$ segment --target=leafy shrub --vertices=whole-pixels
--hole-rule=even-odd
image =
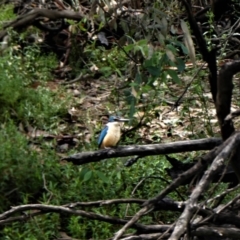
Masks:
[[[0,199],[0,209],[5,210],[12,205],[16,205],[25,202],[31,202],[37,198],[37,196],[42,194],[41,192],[43,189],[43,178],[42,174],[45,173],[45,170],[49,171],[52,164],[56,164],[56,159],[48,153],[43,151],[41,152],[34,150],[29,144],[27,139],[24,135],[19,132],[17,128],[12,121],[11,121],[6,124],[2,124],[0,130],[0,152],[1,156],[0,167],[0,179],[1,183],[0,188],[1,194]],[[47,160],[48,164],[45,163]]]
[[[62,97],[60,87],[58,92],[54,91],[47,87],[47,82],[51,77],[51,71],[56,65],[56,58],[51,54],[47,56],[40,54],[40,50],[37,46],[29,48],[22,50],[14,51],[10,51],[1,58],[0,59],[0,111],[1,121],[4,122],[10,119],[14,119],[17,122],[30,123],[39,128],[47,128],[57,121],[58,117],[67,112],[65,107],[67,100]],[[9,49],[13,50],[13,47]]]
[[[0,28],[2,28],[5,22],[9,20],[14,18],[15,16],[15,14],[13,12],[13,5],[11,4],[0,4],[2,5],[1,7],[0,22]]]

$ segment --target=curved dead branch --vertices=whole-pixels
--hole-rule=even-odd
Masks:
[[[76,12],[69,10],[65,10],[57,11],[59,10],[41,9],[35,9],[25,14],[18,17],[14,20],[7,24],[2,28],[5,30],[0,31],[0,39],[7,35],[7,30],[10,26],[11,27],[15,30],[28,27],[29,26],[33,24],[38,18],[43,17],[47,18],[50,20],[56,20],[65,18],[67,19],[76,20],[80,20],[87,17],[87,16],[80,13],[81,12]]]
[[[107,200],[91,202],[92,203],[86,202],[81,202],[73,203],[61,206],[40,204],[34,204],[20,205],[15,207],[1,214],[0,215],[0,226],[11,222],[27,220],[37,216],[53,212],[61,214],[64,213],[70,215],[82,216],[89,219],[103,221],[107,222],[111,224],[118,224],[123,225],[129,221],[114,217],[98,214],[81,210],[73,209],[74,207],[81,206],[81,207],[88,206],[96,206],[100,207],[104,205],[118,204],[129,203],[141,203],[145,200],[139,199],[115,199],[111,200]],[[167,225],[151,225],[135,224],[131,227],[134,228],[140,232],[146,232],[157,231],[164,232],[172,226]],[[175,202],[166,198],[165,200],[159,203],[158,208],[164,208],[169,205],[173,206],[173,205],[177,206],[180,204],[177,202]],[[14,215],[18,214],[21,213],[21,215],[12,217]]]
[[[125,224],[129,221],[108,216],[80,210],[73,208],[80,207],[101,207],[105,205],[129,203],[137,203],[141,204],[144,200],[140,199],[111,199],[113,200],[108,200],[89,202],[78,202],[60,206],[40,204],[35,204],[21,205],[13,208],[5,212],[0,215],[0,225],[2,225],[13,222],[27,220],[40,215],[50,213],[52,212],[62,214],[82,216],[88,219],[92,219],[107,222],[111,224]],[[145,225],[136,223],[131,225],[130,227],[137,230],[137,233],[129,235],[120,239],[140,239],[144,237],[151,237],[156,240],[155,236],[168,238],[174,229],[173,225],[156,224],[154,225]],[[212,219],[212,223],[222,222],[222,223],[234,225],[238,227],[240,226],[240,217],[239,217],[228,211],[219,211],[218,209],[214,210],[209,209],[196,204],[193,207],[193,211],[198,213],[198,215],[203,217],[203,219]],[[165,210],[178,211],[182,212],[187,205],[187,202],[177,202],[167,198],[165,198],[155,204],[154,211]],[[197,223],[191,226],[191,236],[199,236],[200,232],[204,236],[211,236],[220,233],[220,227],[209,228]],[[234,227],[228,228],[231,231],[225,231],[226,236],[238,236],[238,229]],[[230,203],[225,205],[225,209],[227,210]],[[158,232],[158,234],[153,234],[153,232]],[[214,215],[214,219],[210,217]],[[15,215],[20,214],[19,217]]]

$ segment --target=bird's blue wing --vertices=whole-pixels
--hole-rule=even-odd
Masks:
[[[108,126],[104,126],[106,127],[101,131],[98,141],[98,147],[100,147],[104,138],[106,135],[108,130]]]

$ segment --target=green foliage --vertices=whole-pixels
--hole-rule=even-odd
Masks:
[[[58,92],[54,91],[47,87],[47,82],[51,77],[51,71],[56,65],[56,59],[53,54],[45,55],[41,55],[40,50],[37,46],[31,46],[24,49],[15,51],[13,46],[0,60],[0,115],[2,123],[11,119],[15,119],[13,121],[33,124],[37,127],[47,129],[53,125],[59,117],[66,112],[65,107],[68,99],[59,101],[61,91]]]
[[[53,151],[47,148],[40,152],[34,150],[29,147],[27,139],[22,135],[18,131],[14,124],[9,124],[6,126],[2,127],[0,133],[0,151],[4,161],[0,162],[1,182],[1,192],[5,193],[0,201],[2,211],[8,209],[10,205],[33,203],[40,202],[59,205],[71,202],[105,199],[137,197],[145,199],[152,197],[164,188],[167,183],[163,182],[158,176],[167,179],[164,168],[168,167],[168,163],[162,158],[158,157],[149,157],[141,160],[132,168],[125,168],[123,165],[124,161],[117,159],[110,159],[97,164],[91,163],[78,168],[69,164],[67,165],[60,165]],[[70,236],[82,239],[90,238],[97,239],[110,237],[115,230],[115,227],[107,223],[91,220],[81,217],[71,216],[67,216],[51,213],[31,219],[23,224],[19,223],[14,223],[7,225],[4,229],[4,235],[5,239],[48,239],[57,235],[59,227]],[[101,214],[110,215],[123,218],[126,210],[126,204],[115,206],[105,206],[101,208],[94,207],[90,209],[85,209]],[[139,209],[139,205],[133,203],[126,214],[130,216]],[[146,217],[142,222],[147,223],[152,220]],[[137,186],[141,180],[141,184]]]
[[[149,157],[140,160],[133,168],[125,168],[123,164],[125,160],[115,159],[111,159],[99,162],[98,164],[92,163],[85,165],[79,169],[80,173],[78,178],[68,175],[68,177],[74,180],[68,183],[68,189],[65,195],[69,196],[66,202],[73,201],[87,201],[91,198],[91,201],[102,199],[125,198],[133,197],[146,199],[153,196],[164,188],[167,183],[163,183],[160,177],[168,179],[164,170],[164,169],[170,165],[161,157]],[[94,239],[104,238],[105,239],[112,236],[112,234],[115,230],[115,226],[103,222],[88,220],[82,217],[77,216],[73,216],[69,218],[67,230],[72,237],[83,239],[93,238]],[[123,218],[126,210],[126,204],[110,206],[104,206],[101,208],[93,208],[87,210],[98,213],[109,215]],[[130,216],[139,209],[139,205],[132,203],[126,215]],[[149,223],[151,219],[145,219],[143,223]],[[137,188],[137,186],[141,180],[142,182]],[[161,188],[158,187],[161,182]],[[64,182],[68,182],[66,178]],[[74,188],[74,194],[72,191]]]
[[[0,163],[0,190],[2,194],[0,198],[0,211],[8,210],[12,205],[35,203],[42,203],[60,205],[72,202],[91,201],[104,199],[128,198],[133,197],[145,199],[153,197],[167,186],[169,179],[164,169],[170,166],[162,156],[148,157],[141,159],[131,168],[124,167],[125,159],[110,159],[77,167],[67,163],[61,163],[55,152],[55,143],[46,143],[43,138],[37,146],[18,129],[19,122],[25,126],[31,125],[37,129],[54,130],[60,123],[61,118],[66,113],[67,97],[60,87],[57,92],[52,90],[48,86],[48,81],[53,78],[51,70],[56,67],[56,60],[54,54],[44,55],[36,45],[20,48],[14,40],[18,39],[18,34],[12,31],[8,31],[13,41],[0,60],[0,152],[2,159]],[[127,104],[125,111],[129,111],[132,117],[139,107],[146,113],[145,123],[149,122],[155,115],[155,108],[165,104],[166,94],[173,92],[169,86],[184,84],[179,77],[185,70],[185,57],[188,53],[187,49],[182,42],[169,35],[171,24],[160,10],[164,5],[163,1],[154,1],[154,9],[151,13],[153,18],[148,15],[143,23],[143,30],[131,29],[125,21],[125,29],[129,28],[127,40],[123,45],[117,47],[112,46],[110,50],[97,46],[95,41],[85,46],[73,39],[70,60],[70,64],[73,69],[73,75],[79,75],[79,72],[91,74],[93,65],[106,78],[114,75],[125,80],[116,85],[124,88],[125,97]],[[56,239],[60,230],[74,238],[85,239],[105,239],[111,237],[116,227],[106,223],[75,216],[70,216],[62,214],[50,213],[31,219],[23,223],[12,223],[4,227],[0,239]],[[126,203],[120,205],[86,208],[89,211],[123,218],[135,214],[141,206],[132,203],[127,211]],[[208,129],[208,134],[213,134],[210,121],[208,117],[208,107],[203,95],[204,89],[199,78],[191,87],[191,93],[203,102],[204,112],[199,114],[199,118],[204,117],[205,125]],[[151,223],[156,220],[167,222],[176,216],[171,214],[167,214],[163,211],[157,216],[147,216],[140,220],[144,223]],[[87,34],[86,18],[79,23],[69,21],[73,35],[80,30],[83,34]],[[190,107],[200,103],[196,100],[190,102],[185,101],[181,113],[183,117],[189,117],[190,121],[194,121]],[[200,125],[188,124],[194,139],[203,135]],[[120,90],[113,89],[113,94],[115,102]],[[180,192],[184,198],[187,191],[182,186]],[[178,198],[177,193],[171,193],[170,197]],[[189,162],[195,156],[191,155],[190,159],[186,157]],[[25,44],[23,34],[20,39]],[[128,142],[136,142],[134,137]],[[103,24],[99,23],[99,31]],[[154,133],[158,139],[162,137]],[[102,88],[109,88],[103,84]],[[186,74],[192,75],[192,71]]]
[[[15,14],[13,12],[13,5],[11,4],[2,4],[1,8],[0,21],[0,28],[2,28],[6,22],[14,18],[15,16]]]
[[[163,86],[172,83],[182,84],[179,76],[185,69],[185,56],[189,53],[185,45],[175,37],[169,34],[171,31],[174,35],[176,31],[164,12],[165,4],[155,1],[153,5],[157,7],[150,8],[140,21],[139,26],[133,26],[128,24],[125,19],[120,19],[119,27],[123,28],[125,35],[118,40],[117,47],[113,42],[109,50],[102,46],[96,45],[99,41],[98,36],[92,36],[87,45],[80,45],[74,38],[72,42],[72,49],[70,57],[70,64],[73,68],[73,72],[74,76],[78,76],[80,71],[82,74],[89,73],[93,74],[97,72],[106,78],[116,74],[120,81],[116,84],[117,88],[122,87],[124,78],[128,80],[125,85],[125,99],[129,107],[129,117],[132,118],[137,111],[137,107],[142,100],[142,95],[145,94],[149,95],[150,103],[148,109],[144,109],[145,113],[159,105],[159,96],[164,95],[164,90]],[[80,26],[84,25],[84,29],[81,30],[81,34],[86,34],[88,26],[85,20],[78,23],[69,20],[73,32],[79,32]],[[119,88],[112,91],[112,97],[115,98],[115,102],[119,102]],[[100,31],[106,19],[99,18],[99,27],[98,31]],[[109,109],[116,110],[114,105]],[[171,3],[176,7],[176,3]],[[89,44],[91,40],[93,44]],[[144,103],[147,105],[147,101]]]
[[[182,73],[185,68],[185,64],[182,58],[178,57],[178,46],[182,49],[184,53],[187,53],[185,46],[180,42],[171,38],[171,43],[168,43],[168,39],[161,35],[161,39],[162,47],[152,46],[154,45],[149,44],[147,40],[141,40],[128,45],[124,48],[126,52],[130,54],[137,55],[141,60],[142,64],[138,67],[135,68],[135,73],[131,74],[136,76],[131,85],[131,91],[126,93],[127,101],[130,106],[130,119],[136,111],[136,107],[141,100],[142,94],[151,94],[150,100],[151,98],[151,103],[149,106],[149,110],[145,109],[145,113],[156,106],[159,106],[159,99],[163,91],[162,84],[168,84],[170,79],[175,83],[180,84],[181,82],[179,78],[178,73]],[[152,101],[152,99],[156,99],[158,101]]]
[[[207,43],[208,49],[210,52],[215,46],[216,45],[212,43],[212,39],[218,37],[215,34],[214,16],[214,15],[212,10],[209,10],[206,15],[208,18],[208,22],[204,24],[207,25],[209,27],[208,30],[209,31],[204,32],[203,35],[204,36]]]
[[[126,61],[127,59],[125,54],[116,47],[111,48],[113,49],[108,50],[102,47],[96,47],[95,45],[95,41],[91,44],[87,45],[84,49],[82,56],[80,57],[76,53],[80,51],[79,46],[75,45],[73,46],[75,50],[71,55],[70,57],[70,61],[71,67],[72,65],[74,69],[73,73],[75,74],[79,74],[79,71],[83,69],[83,72],[90,72],[90,69],[93,68],[93,72],[95,71],[100,73],[106,78],[113,74],[118,74],[118,76],[122,76],[126,66]]]
[[[17,223],[16,224],[12,224],[12,226],[6,226],[3,231],[3,235],[0,239],[9,240],[15,239],[34,240],[45,240],[50,239],[54,236],[58,235],[57,227],[58,228],[59,215],[57,214],[47,214],[37,218],[31,219],[25,223],[21,225]]]
[[[42,175],[46,169],[49,174],[50,172],[50,168],[53,163],[56,164],[56,159],[53,154],[47,151],[38,152],[32,148],[29,144],[27,139],[24,135],[19,132],[17,128],[12,121],[6,123],[1,125],[0,132],[0,152],[1,156],[0,167],[0,178],[1,184],[0,189],[3,194],[0,197],[0,207],[1,211],[5,210],[13,204],[15,205],[20,204],[24,202],[26,203],[33,200],[35,195],[39,193],[43,187],[43,182]],[[51,174],[51,178],[53,179],[53,175]]]

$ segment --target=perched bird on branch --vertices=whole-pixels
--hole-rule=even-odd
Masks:
[[[114,116],[110,116],[108,120],[108,122],[105,127],[101,132],[98,141],[98,147],[101,148],[106,148],[115,147],[118,143],[120,139],[121,135],[121,126],[120,122],[126,122],[130,120],[128,119],[121,118]]]

